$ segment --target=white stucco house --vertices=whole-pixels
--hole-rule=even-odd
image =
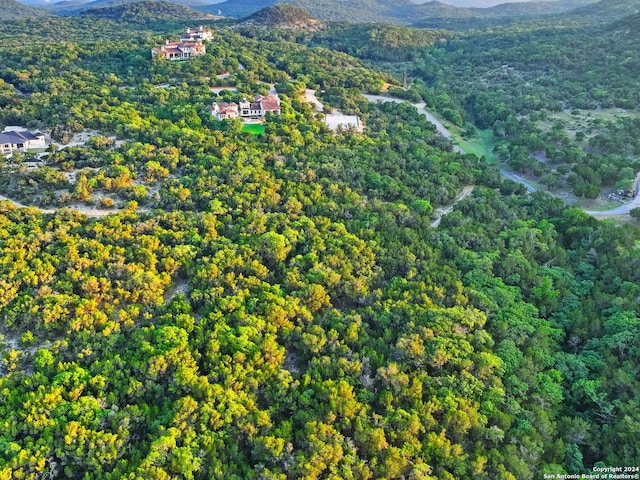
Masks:
[[[32,149],[37,149],[46,148],[47,145],[44,134],[40,132],[31,132],[26,129],[27,128],[11,126],[5,128],[0,134],[0,153],[7,156],[12,154],[15,151],[25,152]]]

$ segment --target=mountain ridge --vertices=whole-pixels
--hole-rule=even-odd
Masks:
[[[49,16],[50,15],[47,11],[34,7],[28,6],[14,0],[0,0],[0,20],[9,20],[22,18],[39,17]]]
[[[570,13],[576,16],[585,16],[599,19],[603,21],[610,21],[620,19],[625,16],[629,16],[640,13],[640,4],[634,0],[602,0],[574,10]]]
[[[244,20],[240,26],[251,26],[270,27],[294,29],[310,29],[314,30],[323,27],[322,22],[312,16],[304,9],[295,5],[279,3],[267,7],[256,12]]]
[[[492,8],[511,3],[525,4],[534,3],[558,3],[557,0],[509,0],[505,1],[501,0],[444,0],[441,2],[451,6],[462,8]],[[427,0],[413,2],[419,5],[430,2],[428,0]],[[591,3],[594,3],[598,0],[587,0]]]
[[[282,3],[298,6],[306,10],[312,15],[322,21],[347,21],[351,23],[390,23],[409,26],[433,19],[460,20],[487,19],[502,19],[507,17],[522,18],[563,13],[593,4],[595,0],[541,0],[530,2],[509,2],[490,7],[468,7],[454,6],[447,2],[433,0],[418,4],[408,0],[355,0],[347,4],[333,0],[259,0],[255,2],[250,0],[225,0],[227,1],[197,8],[211,13],[220,11],[226,17],[245,18],[263,8]]]
[[[187,6],[165,1],[145,0],[144,1],[124,2],[121,1],[115,4],[94,7],[82,10],[79,15],[86,16],[91,16],[105,18],[118,21],[141,22],[152,20],[172,19],[191,20],[198,20],[210,18],[214,18],[213,16],[194,9]]]
[[[83,0],[63,0],[46,6],[47,9],[58,13],[69,15],[79,14],[85,11],[92,9],[104,7],[112,7],[140,3],[146,1],[152,3],[161,3],[166,0],[93,0],[87,2]],[[167,3],[171,3],[176,5],[189,7],[202,6],[206,4],[204,0],[173,0]]]

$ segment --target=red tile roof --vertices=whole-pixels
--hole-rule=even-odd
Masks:
[[[270,96],[260,98],[260,102],[264,111],[273,111],[280,110],[280,102],[278,97],[274,95],[268,95]]]

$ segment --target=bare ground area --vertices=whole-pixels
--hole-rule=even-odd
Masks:
[[[472,193],[474,189],[474,186],[465,186],[461,191],[455,198],[451,203],[445,206],[436,208],[433,213],[435,218],[431,221],[430,225],[433,227],[437,227],[440,223],[443,216],[451,212],[457,204]]]
[[[189,285],[187,280],[181,279],[176,282],[176,283],[166,290],[164,297],[165,302],[169,302],[171,300],[176,296],[180,294],[186,295],[188,291]]]

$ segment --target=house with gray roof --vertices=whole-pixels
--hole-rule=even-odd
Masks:
[[[25,152],[32,149],[46,148],[47,146],[44,134],[40,132],[30,132],[27,130],[20,127],[6,127],[0,134],[0,153],[7,156],[12,154],[15,151]]]

